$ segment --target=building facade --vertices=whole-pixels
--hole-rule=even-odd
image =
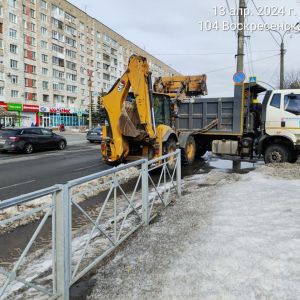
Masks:
[[[100,92],[107,92],[126,69],[129,58],[132,54],[139,54],[147,57],[154,80],[160,76],[169,76],[177,74],[176,71],[109,28],[67,1],[61,0],[0,0],[0,105],[17,116],[17,121],[10,118],[0,121],[6,125],[27,126],[34,124],[47,127],[57,126],[62,123],[68,126],[78,126],[86,124],[88,107],[91,94],[94,104]]]

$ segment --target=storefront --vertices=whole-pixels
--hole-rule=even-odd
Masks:
[[[21,126],[24,127],[28,127],[34,125],[40,126],[39,113],[39,106],[35,105],[23,104],[23,106],[21,114]]]
[[[12,113],[14,113],[17,117],[15,121],[10,124],[6,125],[7,126],[20,126],[21,124],[21,118],[22,104],[16,103],[7,103],[7,110]]]
[[[56,108],[40,107],[40,122],[41,126],[46,127],[57,127],[61,124],[64,124],[66,126],[78,127],[79,126],[85,126],[87,121],[87,116],[85,112],[79,112],[71,109],[65,108]]]

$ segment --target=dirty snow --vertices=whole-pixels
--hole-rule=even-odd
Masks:
[[[213,170],[209,174],[192,176],[184,181],[184,196],[162,212],[157,220],[149,227],[142,230],[106,265],[100,268],[95,276],[96,284],[89,299],[112,299],[281,299],[300,299],[300,165],[286,165],[276,166],[261,166],[256,170],[247,174],[235,174],[220,170]]]

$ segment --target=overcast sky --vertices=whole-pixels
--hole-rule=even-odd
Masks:
[[[233,88],[232,77],[235,71],[235,55],[237,47],[237,40],[233,31],[224,31],[221,24],[225,21],[231,21],[228,13],[224,16],[215,16],[214,7],[226,6],[226,0],[212,0],[208,1],[190,0],[154,0],[150,1],[134,0],[121,1],[69,0],[75,5],[139,46],[171,66],[178,71],[184,74],[207,74],[209,96],[232,96]],[[278,82],[279,72],[279,53],[279,46],[267,31],[258,31],[250,34],[252,54],[252,59],[250,54],[245,56],[245,62],[253,60],[250,69],[248,64],[244,65],[247,76],[256,75],[260,80],[276,86]],[[262,12],[264,21],[271,24],[280,24],[284,23],[295,24],[300,21],[300,0],[255,0],[256,7],[267,7]],[[300,34],[286,37],[286,70],[300,70],[299,48],[300,42]],[[246,18],[249,24],[263,23],[262,19],[258,17],[252,0],[247,0],[250,11],[253,15]],[[220,29],[211,31],[201,31],[200,21],[217,21],[220,25]],[[269,6],[282,7],[284,4],[286,16],[269,17]],[[228,0],[230,7],[234,8],[237,0]],[[273,9],[272,13],[285,13],[281,10]],[[275,38],[279,41],[279,35],[274,33]]]

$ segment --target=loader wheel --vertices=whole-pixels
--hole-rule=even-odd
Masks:
[[[167,154],[175,152],[177,150],[176,141],[172,138],[171,138],[165,143],[164,148],[164,154]],[[176,158],[174,156],[170,156],[167,161],[167,166],[170,171],[173,171],[175,167],[176,163]]]
[[[196,145],[195,140],[193,136],[189,136],[186,143],[184,151],[183,150],[184,162],[189,165],[190,165],[194,162],[196,153]]]
[[[287,148],[285,146],[281,145],[275,145],[270,145],[266,150],[264,154],[264,160],[266,164],[273,163],[284,163],[289,161],[289,152]]]

